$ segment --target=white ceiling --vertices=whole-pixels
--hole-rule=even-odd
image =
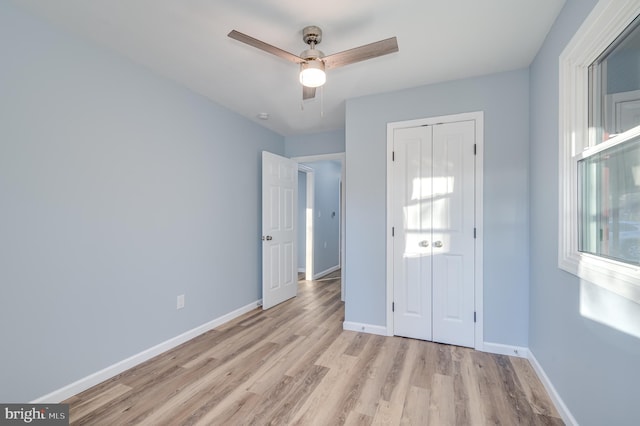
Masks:
[[[563,0],[314,0],[16,0],[17,4],[81,36],[90,38],[250,119],[285,136],[344,128],[346,99],[444,81],[528,67],[565,1]],[[227,37],[228,31],[235,29],[297,55],[307,47],[302,40],[301,29],[308,25],[319,25],[323,31],[323,41],[318,47],[327,55],[393,36],[398,38],[399,52],[329,71],[326,84],[314,100],[302,102],[297,65],[268,54]],[[266,122],[256,116],[264,111],[271,116]]]

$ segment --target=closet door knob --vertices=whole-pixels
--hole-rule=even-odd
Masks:
[[[427,247],[429,246],[429,242],[427,240],[423,240],[419,242],[419,246],[422,247]]]

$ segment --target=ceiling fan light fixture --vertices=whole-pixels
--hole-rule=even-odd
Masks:
[[[326,76],[324,63],[322,61],[317,59],[313,59],[306,62],[301,63],[300,74],[299,76],[300,82],[303,86],[315,88],[324,85],[326,81]]]

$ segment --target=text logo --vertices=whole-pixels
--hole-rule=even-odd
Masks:
[[[23,425],[54,426],[69,425],[69,408],[68,404],[0,404],[0,426],[9,425]]]

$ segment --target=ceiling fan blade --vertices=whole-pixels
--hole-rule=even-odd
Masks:
[[[298,64],[304,62],[304,60],[297,56],[293,54],[245,34],[239,32],[233,29],[227,36],[231,38],[239,41],[284,59]]]
[[[311,99],[315,97],[316,89],[315,87],[311,87],[303,86],[303,100]]]
[[[336,68],[358,62],[399,51],[396,37],[392,37],[387,39],[365,45],[327,56],[323,58],[326,69]]]

